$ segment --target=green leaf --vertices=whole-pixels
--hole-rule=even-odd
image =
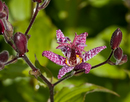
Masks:
[[[129,76],[130,79],[130,70],[124,69],[125,73]]]
[[[13,16],[13,19],[16,20],[22,20],[26,19],[30,17],[31,9],[30,10],[31,6],[31,1],[29,0],[11,0],[11,3],[10,1],[9,5],[11,16]]]
[[[24,60],[19,60],[15,63],[13,63],[9,65],[5,66],[5,68],[1,71],[0,72],[0,79],[4,80],[10,78],[10,79],[18,77],[24,77],[28,75],[28,71],[24,71],[28,68],[28,65],[27,64],[22,61]]]
[[[114,95],[119,96],[117,93],[106,88],[96,85],[89,83],[85,83],[85,84],[78,86],[71,85],[67,87],[62,88],[55,96],[55,102],[62,102],[60,101],[65,102],[70,102],[71,99],[75,97],[76,99],[76,96],[81,94],[84,93],[88,94],[94,92],[105,92],[110,93]],[[71,102],[73,102],[72,100]]]

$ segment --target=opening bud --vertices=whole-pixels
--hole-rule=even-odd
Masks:
[[[3,23],[1,19],[0,21],[0,35],[3,34],[5,29]]]
[[[114,32],[111,38],[110,45],[112,50],[113,48],[113,50],[116,49],[118,47],[119,47],[120,44],[122,39],[122,33],[120,29],[118,27]]]
[[[9,38],[13,36],[13,26],[12,25],[8,20],[4,19],[3,22],[5,26],[5,29],[7,33],[7,35]]]
[[[122,56],[123,56],[123,52],[121,48],[119,47],[114,51],[114,55],[115,59],[120,60],[121,60]]]
[[[123,55],[123,56],[119,64],[120,65],[121,65],[127,62],[128,58],[127,55]]]
[[[27,45],[27,39],[25,35],[19,32],[17,32],[14,36],[14,43],[16,47],[17,52],[18,52],[20,57],[24,56],[24,53],[28,52]]]
[[[4,62],[2,63],[7,62],[8,58],[9,58],[9,54],[8,51],[2,51],[0,54],[0,62]]]

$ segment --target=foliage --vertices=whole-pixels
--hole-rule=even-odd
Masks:
[[[53,83],[57,81],[57,77],[58,71],[61,67],[48,60],[48,59],[42,56],[42,52],[45,50],[50,50],[58,54],[62,55],[61,51],[56,49],[57,45],[55,36],[57,29],[61,29],[68,37],[73,39],[75,31],[78,34],[85,32],[89,34],[86,41],[87,46],[84,50],[88,51],[94,47],[106,45],[108,48],[94,58],[88,61],[89,64],[95,65],[104,61],[108,56],[110,52],[110,41],[112,33],[119,27],[123,34],[123,38],[120,46],[123,50],[128,56],[128,59],[130,59],[130,21],[128,18],[130,14],[130,4],[126,3],[128,0],[91,0],[52,0],[47,8],[39,12],[39,13],[29,33],[31,37],[28,42],[28,46],[29,52],[27,52],[27,55],[32,62],[41,68],[45,66],[45,73],[47,77],[49,72],[46,68],[47,68],[53,73]],[[86,102],[130,102],[130,63],[126,63],[121,66],[112,66],[107,64],[97,68],[91,70],[89,74],[81,74],[64,81],[56,86],[55,91],[55,98],[56,102],[82,102],[83,100]],[[0,71],[0,102],[46,102],[49,97],[49,92],[47,87],[38,77],[38,81],[28,73],[30,69],[25,62],[19,59],[18,62],[5,66],[4,70]],[[29,23],[33,11],[33,7],[35,7],[35,3],[32,3],[32,0],[1,0],[6,2],[9,9],[9,20],[14,27],[14,32],[20,32],[25,33],[27,27]],[[0,36],[0,52],[4,50],[8,50],[10,55],[14,55],[16,54],[5,42],[2,36]],[[37,57],[39,62],[36,61],[35,53]],[[108,92],[106,93],[100,93],[102,92]],[[120,97],[117,97],[119,93]],[[50,74],[49,78],[52,77]],[[111,59],[114,61],[114,58]]]

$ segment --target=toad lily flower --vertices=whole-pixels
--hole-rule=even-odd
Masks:
[[[88,63],[84,63],[96,55],[101,51],[107,47],[105,46],[103,46],[97,47],[89,51],[84,51],[84,47],[86,46],[86,38],[88,35],[86,32],[79,35],[75,34],[75,37],[72,43],[71,40],[67,37],[65,37],[63,33],[62,34],[61,30],[57,30],[57,43],[60,45],[56,48],[58,49],[62,49],[61,50],[65,57],[63,57],[50,51],[43,51],[42,56],[44,56],[48,58],[50,60],[59,65],[63,66],[59,71],[58,75],[58,79],[59,79],[65,75],[67,73],[73,70],[75,70],[75,71],[84,69],[86,74],[89,73],[90,69],[91,69],[91,65]],[[82,53],[84,52],[85,52],[86,53]]]

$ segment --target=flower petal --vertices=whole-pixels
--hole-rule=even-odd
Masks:
[[[58,79],[59,79],[65,75],[67,73],[73,70],[75,68],[73,67],[66,66],[62,67],[59,71],[58,75]]]
[[[86,36],[88,36],[88,33],[86,32],[84,33],[83,33],[77,36],[76,34],[77,38],[76,41],[76,46],[77,44],[79,48],[80,46],[81,50],[82,48],[83,50],[86,45]]]
[[[78,71],[77,70],[85,69],[85,72],[86,74],[90,72],[91,66],[89,63],[84,63],[84,62],[80,64],[75,66],[74,70]]]
[[[64,35],[60,29],[58,30],[56,30],[56,32],[57,42],[67,42],[65,41],[66,39]]]
[[[101,47],[97,47],[83,54],[83,62],[87,61],[96,55],[101,51],[107,47],[105,46],[99,46]]]
[[[62,66],[66,65],[65,62],[66,58],[63,57],[54,53],[50,51],[43,51],[42,56],[44,56],[48,58],[50,60],[57,64]]]

